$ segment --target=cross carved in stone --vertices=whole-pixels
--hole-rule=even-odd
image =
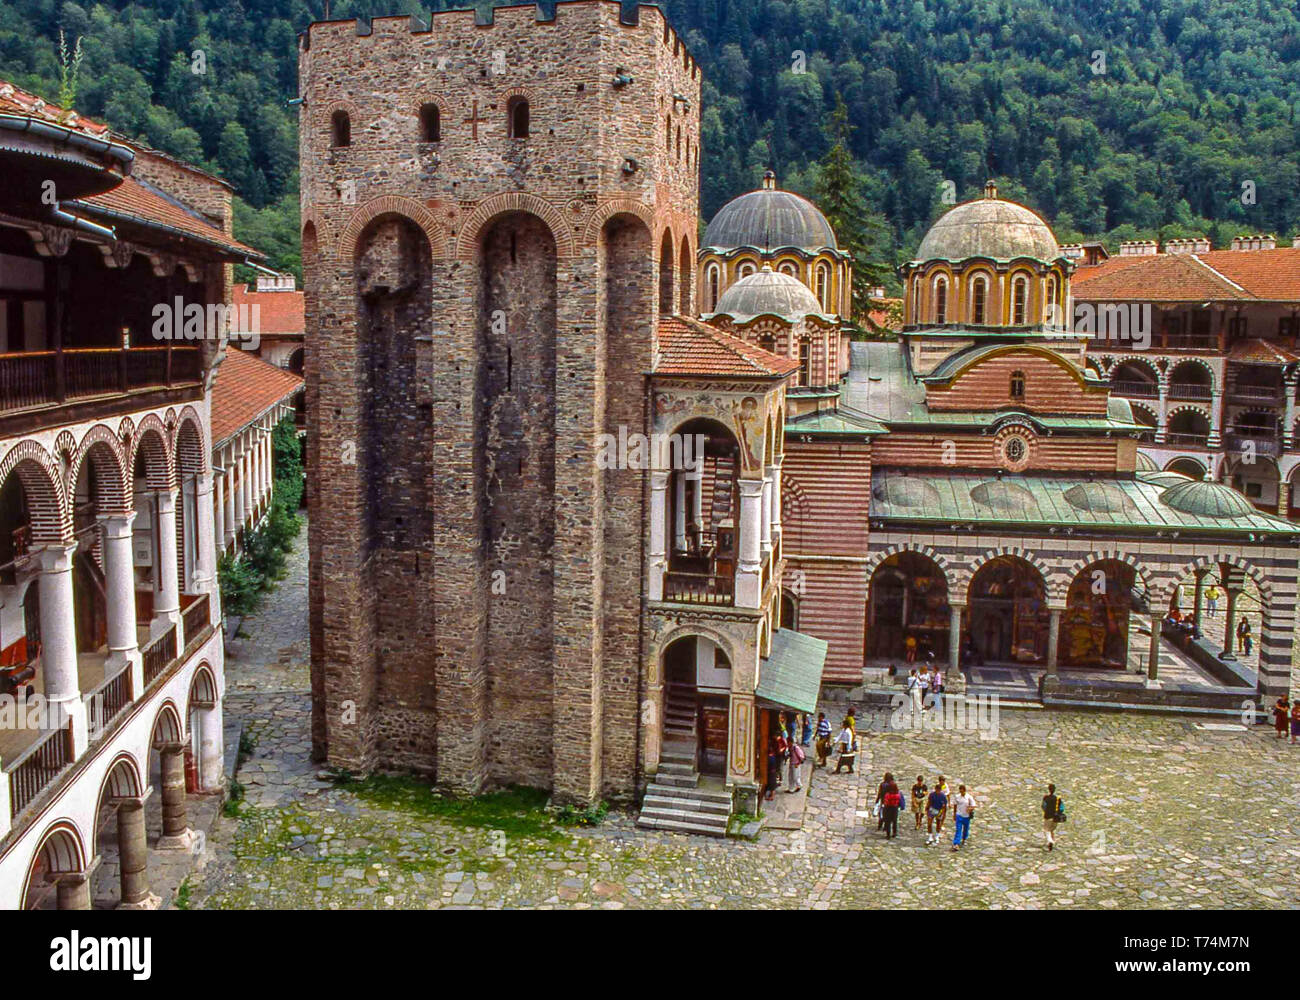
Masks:
[[[478,109],[478,103],[476,99],[473,103],[472,115],[462,121],[472,125],[472,138],[477,140],[478,136],[478,124],[485,123],[490,120],[479,116]]]

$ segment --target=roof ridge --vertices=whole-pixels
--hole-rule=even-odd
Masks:
[[[1251,298],[1258,299],[1259,297],[1234,281],[1225,275],[1206,261],[1202,260],[1198,254],[1194,253],[1190,254],[1180,254],[1172,255],[1176,258],[1192,258],[1200,266],[1204,268],[1220,279]]]

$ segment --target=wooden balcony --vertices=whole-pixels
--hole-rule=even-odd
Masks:
[[[161,635],[142,649],[145,685],[147,689],[152,686],[178,656],[176,627],[172,625]]]
[[[1171,432],[1166,433],[1166,442],[1171,445],[1186,447],[1203,448],[1208,447],[1208,434],[1185,432]]]
[[[695,573],[675,571],[670,571],[665,575],[664,592],[664,600],[670,602],[730,606],[734,603],[733,578],[705,573]]]
[[[1213,392],[1209,386],[1192,383],[1170,383],[1168,390],[1168,398],[1174,400],[1210,400]]]
[[[203,636],[211,622],[211,602],[208,593],[182,599],[191,601],[182,613],[182,629],[187,652],[194,647]]]
[[[1113,380],[1110,385],[1113,392],[1120,396],[1140,398],[1157,398],[1159,394],[1156,383],[1137,380]]]
[[[1224,436],[1227,450],[1242,453],[1252,450],[1254,455],[1272,457],[1276,457],[1282,453],[1280,436],[1272,432],[1262,431],[1256,433],[1250,430],[1237,429]]]
[[[24,352],[0,354],[0,413],[4,414],[127,393],[150,388],[165,388],[196,383],[201,379],[203,363],[201,347],[196,346],[165,346],[161,347],[107,348],[77,348],[59,351]]]
[[[1238,385],[1230,389],[1227,394],[1230,402],[1255,405],[1280,406],[1283,400],[1281,387]]]
[[[10,816],[16,818],[74,761],[72,732],[70,723],[63,728],[53,730],[45,733],[11,763],[5,765],[10,787]]]

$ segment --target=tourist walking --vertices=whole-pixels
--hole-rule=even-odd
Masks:
[[[913,713],[915,715],[920,713],[923,708],[921,685],[920,679],[916,668],[912,668],[906,682],[906,693],[911,700]]]
[[[1286,739],[1291,706],[1287,695],[1283,694],[1277,700],[1273,709],[1274,722],[1276,737],[1280,739]]]
[[[1300,742],[1300,700],[1292,705],[1290,720],[1291,744],[1294,745]]]
[[[807,757],[799,743],[792,743],[789,748],[788,755],[788,778],[786,792],[791,793],[802,791],[801,774],[801,765]]]
[[[1054,836],[1058,823],[1064,821],[1065,815],[1063,800],[1056,792],[1054,784],[1049,784],[1047,792],[1042,798],[1043,829],[1045,842],[1044,846],[1047,851],[1053,850],[1055,841]]]
[[[846,724],[842,729],[837,741],[839,749],[839,755],[837,759],[837,766],[834,773],[839,774],[842,768],[847,767],[849,773],[853,773],[857,749],[857,739],[853,730],[847,724],[847,719]]]
[[[917,654],[917,641],[915,636],[909,634],[905,640],[905,659],[907,663],[915,663]]]
[[[931,669],[933,670],[932,681],[932,691],[934,698],[935,707],[941,715],[943,711],[944,677],[942,670],[936,665]]]
[[[824,712],[819,714],[817,726],[817,740],[815,746],[817,757],[817,766],[825,767],[832,748],[831,733],[831,725]]]
[[[877,831],[884,829],[884,798],[886,790],[886,786],[891,779],[891,775],[887,772],[878,786],[873,809],[873,812],[877,819]]]
[[[780,780],[780,769],[781,763],[777,737],[770,737],[768,743],[767,776],[764,792],[764,799],[772,800],[777,786]]]
[[[927,835],[926,844],[930,846],[937,845],[942,834],[942,826],[948,810],[948,797],[938,782],[928,796],[926,812],[927,820]]]
[[[902,804],[902,794],[891,773],[886,772],[884,781],[882,785],[883,790],[882,809],[883,828],[887,839],[895,839],[898,834],[897,822],[898,814]]]
[[[1237,627],[1238,648],[1246,657],[1251,654],[1253,638],[1249,619],[1243,616]]]
[[[800,742],[801,746],[807,748],[810,744],[813,733],[813,729],[810,715],[807,713],[803,713],[802,718],[802,726]]]
[[[914,817],[916,831],[921,831],[928,793],[928,788],[922,775],[918,775],[916,782],[911,789],[911,806]]]
[[[959,784],[957,794],[953,799],[954,821],[954,835],[951,850],[956,851],[964,844],[969,835],[970,825],[972,817],[977,804],[973,795],[968,794],[964,784]]]
[[[1211,586],[1205,593],[1207,612],[1208,617],[1215,617],[1217,613],[1219,595],[1219,591],[1215,586]]]

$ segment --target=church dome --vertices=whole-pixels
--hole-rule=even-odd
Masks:
[[[1190,480],[1167,488],[1160,496],[1161,502],[1174,509],[1190,514],[1214,518],[1237,518],[1257,513],[1256,508],[1243,494],[1223,484],[1207,480]]]
[[[1075,485],[1064,492],[1065,499],[1074,507],[1083,511],[1098,513],[1125,513],[1135,508],[1135,504],[1119,487],[1112,483],[1093,482]]]
[[[1154,472],[1159,471],[1159,467],[1151,457],[1144,452],[1139,451],[1136,455],[1135,471],[1140,473],[1145,472]]]
[[[774,315],[793,322],[809,314],[821,314],[821,305],[809,288],[794,276],[772,270],[770,265],[764,265],[763,269],[736,281],[721,295],[713,314],[725,314],[742,323],[758,315]]]
[[[886,479],[883,483],[875,486],[873,490],[874,496],[894,507],[910,509],[937,509],[941,500],[939,492],[933,485],[918,479],[904,477]]]
[[[1032,493],[1023,487],[1013,483],[998,481],[987,481],[970,489],[970,497],[977,503],[1001,512],[1022,512],[1036,508],[1036,503]]]
[[[790,248],[815,252],[838,247],[833,229],[823,214],[808,200],[791,192],[776,190],[774,173],[767,171],[762,188],[739,196],[722,207],[707,226],[702,245],[708,248],[726,249],[746,247],[773,251]]]
[[[1044,262],[1056,261],[1060,252],[1055,236],[1042,218],[1025,206],[998,198],[996,186],[991,181],[986,185],[983,197],[955,206],[936,221],[922,241],[915,256],[917,260],[935,260],[961,261],[974,257],[982,257],[1002,261],[1025,257]]]

